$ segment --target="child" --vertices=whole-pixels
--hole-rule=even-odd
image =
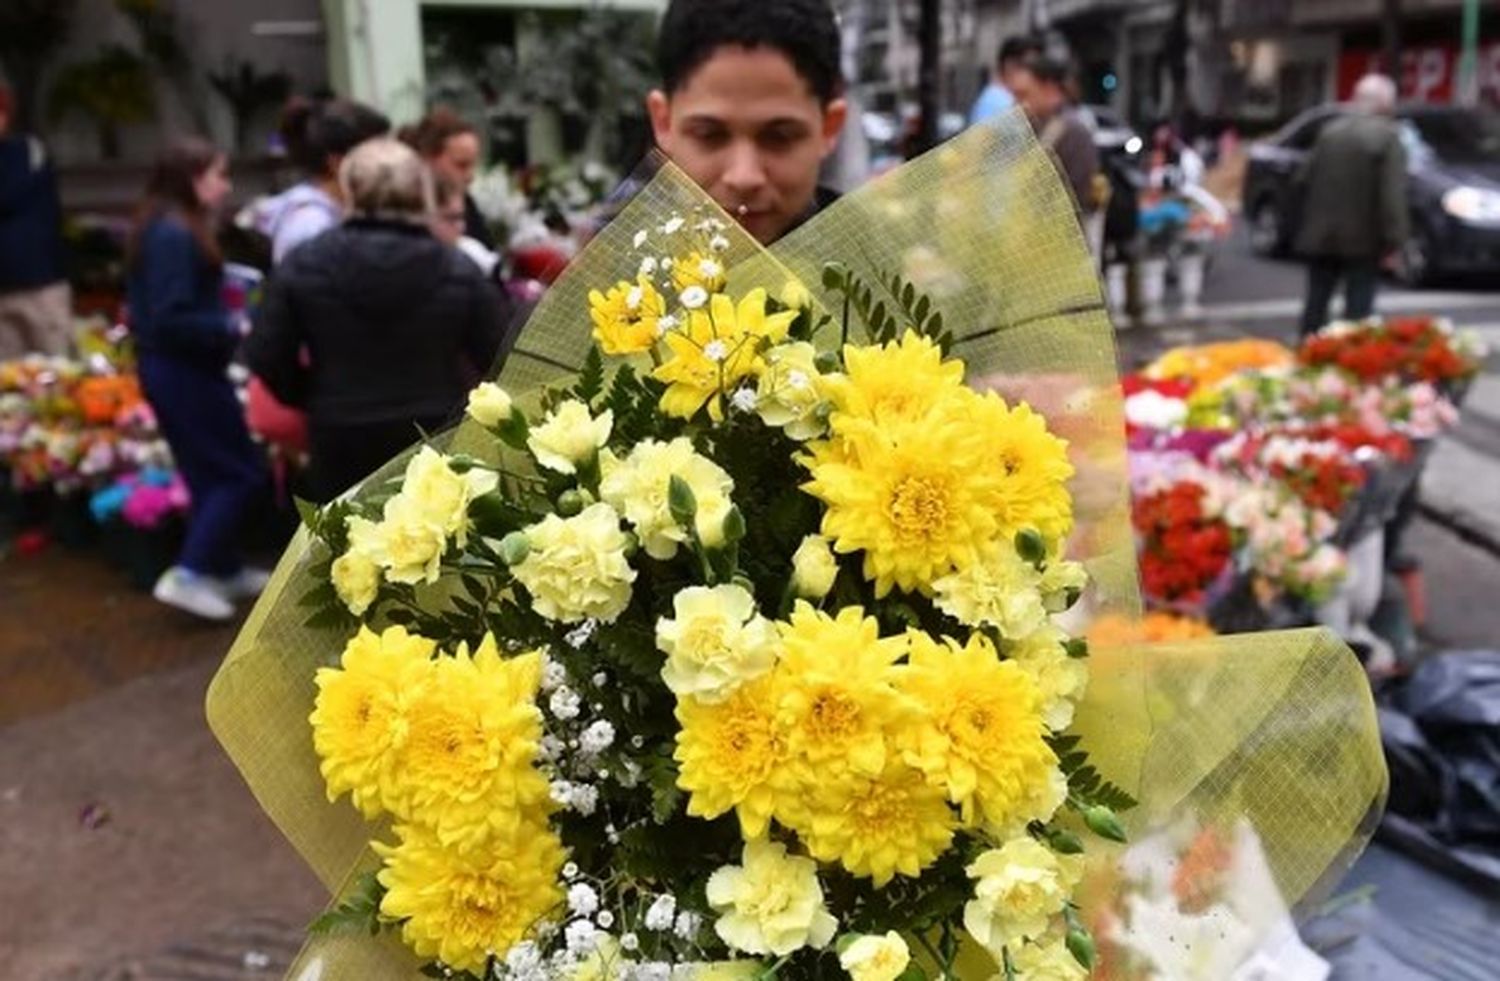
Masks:
[[[774,242],[829,202],[833,195],[817,186],[820,164],[833,152],[847,115],[840,69],[840,37],[835,16],[827,0],[672,0],[662,20],[656,51],[663,85],[646,98],[656,144],[762,244]]]

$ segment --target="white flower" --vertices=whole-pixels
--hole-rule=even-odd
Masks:
[[[550,692],[565,684],[567,679],[567,673],[565,667],[557,661],[547,658],[543,663],[540,686],[543,691]]]
[[[687,288],[682,291],[679,298],[683,306],[690,310],[696,310],[702,308],[707,302],[709,298],[707,291],[703,287],[694,285]]]
[[[573,784],[565,780],[554,780],[549,785],[549,796],[557,804],[564,807],[570,806],[575,789]]]
[[[512,946],[505,956],[505,965],[509,971],[519,974],[528,974],[540,971],[543,961],[535,943],[531,941],[523,941]]]
[[[659,318],[657,322],[657,330],[658,336],[662,336],[678,327],[679,321],[675,315],[668,314]]]
[[[637,249],[641,248],[648,240],[648,234],[647,230],[643,229],[636,232],[633,238],[633,246]]]
[[[608,929],[614,925],[614,914],[608,910],[603,910],[597,915],[596,920],[601,928]]]
[[[593,619],[587,619],[577,627],[565,634],[565,641],[572,647],[576,649],[582,648],[592,637],[597,630],[598,622]]]
[[[702,925],[702,915],[692,911],[683,911],[677,915],[674,927],[674,933],[681,939],[689,941],[694,940],[700,932]]]
[[[723,274],[723,269],[722,264],[712,259],[704,259],[699,262],[698,270],[699,274],[706,280],[718,280]]]
[[[730,247],[730,243],[728,239],[721,235],[715,235],[710,242],[710,249],[716,252],[722,252],[727,251]]]
[[[603,671],[596,671],[591,678],[592,683],[597,687],[602,687],[607,683],[608,679],[607,673]]]
[[[661,226],[660,231],[666,235],[673,235],[682,229],[685,224],[685,220],[679,216],[675,216]]]
[[[669,981],[672,977],[672,965],[658,960],[637,965],[635,969],[634,981]]]
[[[565,930],[565,941],[568,951],[576,955],[585,955],[594,949],[598,941],[598,930],[593,923],[586,919],[577,919],[570,923]]]
[[[595,417],[584,403],[575,399],[570,399],[557,406],[541,424],[532,429],[526,444],[540,466],[568,475],[577,473],[578,467],[596,459],[599,450],[607,443],[613,424],[612,411],[607,409]]]
[[[655,899],[647,911],[644,918],[644,924],[648,930],[663,931],[672,929],[676,910],[676,898],[670,894],[663,894]]]
[[[642,259],[639,268],[639,275],[648,277],[655,274],[658,268],[658,259],[649,256]]]
[[[731,397],[731,406],[738,411],[746,413],[754,412],[758,402],[758,396],[753,388],[743,387],[736,390]]]
[[[538,757],[544,762],[554,761],[561,757],[565,747],[561,739],[551,734],[544,734],[539,742]]]
[[[579,917],[590,917],[599,909],[599,897],[597,891],[590,885],[586,883],[578,883],[569,888],[567,895],[567,900],[570,911]]]
[[[576,863],[569,861],[562,866],[561,872],[564,878],[570,880],[577,877],[580,870]]]
[[[606,720],[598,720],[585,729],[579,738],[581,751],[589,755],[596,755],[608,748],[613,744],[615,733],[613,725]]]
[[[627,293],[626,298],[626,307],[631,311],[637,311],[644,297],[642,286],[636,285],[631,288]]]
[[[581,713],[581,697],[570,688],[565,685],[558,688],[552,695],[549,701],[549,707],[554,717],[564,721],[574,719]]]
[[[727,347],[722,340],[715,339],[704,346],[703,353],[708,360],[718,363],[722,363],[728,356],[728,352]]]
[[[597,788],[586,784],[574,784],[571,797],[569,804],[572,810],[585,817],[591,816],[597,808],[598,796]]]
[[[621,936],[620,941],[621,948],[629,952],[633,952],[639,949],[639,937],[633,932],[627,932]]]

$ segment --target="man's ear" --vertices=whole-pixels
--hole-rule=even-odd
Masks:
[[[835,150],[839,136],[848,119],[848,104],[845,99],[839,98],[831,101],[823,108],[823,115],[822,136],[824,144],[823,152],[826,157]]]
[[[662,144],[671,131],[670,97],[660,89],[652,89],[646,97],[646,107],[655,140],[658,145]]]

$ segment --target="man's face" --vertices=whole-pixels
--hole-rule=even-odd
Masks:
[[[1029,109],[1034,90],[1038,84],[1035,76],[1023,61],[1012,61],[1003,72],[1003,83],[1011,93],[1017,104]]]
[[[1014,94],[1019,86],[1024,86],[1031,75],[1024,58],[1012,58],[1000,64],[999,73],[999,80],[1006,88]]]
[[[813,203],[821,163],[834,148],[848,111],[842,99],[823,104],[785,55],[773,49],[733,47],[719,48],[670,95],[657,89],[648,96],[647,105],[657,143],[668,156],[761,243],[770,244],[801,219]]]
[[[1018,99],[1032,118],[1042,120],[1049,119],[1061,110],[1065,102],[1065,93],[1062,87],[1056,83],[1038,80],[1028,72],[1031,80],[1026,88],[1024,98]]]

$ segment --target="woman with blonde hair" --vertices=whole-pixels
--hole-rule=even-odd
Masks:
[[[380,138],[365,142],[344,158],[339,177],[351,213],[344,223],[295,251],[272,279],[245,352],[250,367],[284,403],[305,408],[309,416],[312,493],[322,503],[338,496],[419,437],[448,423],[461,408],[472,380],[488,370],[501,347],[505,319],[499,294],[474,264],[432,235],[434,194],[431,174],[416,152],[397,140]]]

